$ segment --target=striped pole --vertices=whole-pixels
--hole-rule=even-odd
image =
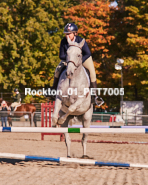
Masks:
[[[148,128],[70,128],[64,127],[60,128],[40,127],[0,127],[0,132],[13,132],[32,133],[138,133],[136,134],[141,133],[141,134],[148,133]]]
[[[71,163],[75,163],[89,165],[107,166],[124,167],[139,167],[148,168],[148,165],[147,164],[143,164],[135,163],[136,164],[130,163],[126,163],[110,162],[104,162],[98,161],[87,159],[70,158],[60,157],[55,158],[51,157],[37,156],[33,156],[21,154],[2,153],[0,153],[0,158],[10,159],[27,160],[44,161],[59,162],[57,163],[64,162]]]
[[[148,128],[148,126],[115,126],[101,125],[90,125],[90,128]],[[71,125],[73,126],[69,125],[67,126],[70,128],[83,128],[83,125]]]

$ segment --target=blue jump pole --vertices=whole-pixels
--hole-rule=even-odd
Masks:
[[[71,158],[59,157],[55,158],[51,157],[38,156],[34,156],[21,154],[2,153],[0,153],[0,158],[13,159],[23,160],[40,161],[48,161],[61,163],[60,162],[74,163],[90,165],[107,166],[124,167],[139,167],[148,168],[148,165],[146,164],[142,164],[134,163],[136,164],[131,163],[127,163],[113,162],[103,162],[94,160],[86,159]]]

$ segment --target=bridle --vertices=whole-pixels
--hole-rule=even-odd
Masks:
[[[68,61],[67,64],[68,66],[68,63],[73,63],[75,67],[79,68],[78,67],[81,65],[77,65],[72,61]],[[77,47],[81,49],[81,54],[82,52],[82,48],[78,46],[74,45],[70,45],[70,47],[73,46]]]
[[[80,65],[77,66],[77,65],[72,61],[68,61],[67,64],[68,66],[68,63],[73,63],[75,67],[77,67],[77,69]]]

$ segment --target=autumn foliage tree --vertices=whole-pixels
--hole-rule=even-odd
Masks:
[[[110,71],[110,70],[107,65],[108,61],[106,60],[110,58],[109,50],[108,48],[114,38],[114,36],[109,34],[109,30],[110,12],[109,2],[101,1],[93,1],[92,3],[88,2],[84,2],[81,4],[73,7],[68,10],[69,11],[65,13],[65,18],[74,22],[78,25],[79,29],[79,34],[86,39],[92,53],[93,59],[95,62],[96,71],[97,75],[97,84],[102,83],[103,71],[104,70],[106,70],[109,75]]]
[[[148,15],[148,5],[147,0],[116,0],[119,6],[115,7],[111,7],[110,4],[113,0],[79,0],[6,0],[1,0],[0,3],[0,83],[0,89],[7,91],[11,91],[15,86],[24,92],[24,87],[38,88],[50,84],[55,69],[60,60],[59,57],[59,50],[60,42],[63,36],[63,31],[64,27],[67,22],[75,22],[79,28],[79,35],[86,39],[91,51],[96,70],[98,87],[113,87],[111,88],[121,87],[121,77],[120,72],[115,70],[114,66],[118,57],[124,59],[123,74],[125,93],[124,99],[129,100],[139,100],[148,99]],[[116,97],[106,98],[107,105],[112,104],[115,102],[119,104],[120,96]]]
[[[121,0],[119,2],[119,8],[114,13],[114,24],[112,21],[112,30],[116,33],[115,39],[112,43],[114,50],[111,51],[112,55],[124,59],[124,63],[123,72],[125,92],[126,93],[124,98],[128,100],[143,100],[148,98],[148,61],[148,4],[146,0],[140,1],[142,0],[135,0],[137,1],[129,0],[125,1]]]
[[[79,28],[79,32],[78,30],[79,35],[86,39],[87,42],[91,51],[95,66],[97,77],[97,81],[98,87],[104,88],[109,87],[116,87],[115,85],[114,78],[112,78],[113,75],[115,62],[110,51],[111,44],[114,39],[115,39],[114,32],[112,33],[110,30],[110,19],[112,11],[110,7],[110,2],[101,0],[100,1],[84,2],[81,4],[73,7],[68,10],[65,14],[64,18],[77,24]],[[116,97],[117,99],[120,97]],[[118,81],[117,84],[119,84]],[[110,101],[109,98],[108,101]]]
[[[138,100],[147,99],[148,91],[147,87],[148,81],[148,22],[148,4],[146,0],[142,1],[138,0],[135,1],[131,0],[122,1],[124,0],[118,0],[118,7],[110,7],[110,2],[101,0],[99,1],[84,2],[79,5],[73,7],[66,13],[65,18],[76,23],[79,27],[79,32],[81,36],[85,38],[91,50],[95,65],[97,76],[98,87],[121,87],[121,77],[120,72],[115,70],[114,66],[118,57],[124,59],[123,73],[125,92],[124,98],[128,100]]]

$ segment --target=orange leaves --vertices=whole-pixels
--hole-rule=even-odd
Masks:
[[[81,34],[86,39],[88,43],[92,53],[94,53],[101,50],[102,53],[105,53],[109,51],[106,47],[106,45],[110,44],[111,40],[115,39],[114,38],[112,35],[108,35],[109,24],[110,18],[110,14],[109,3],[108,3],[101,1],[96,1],[93,3],[89,3],[85,2],[80,5],[75,6],[69,9],[65,17],[66,18],[70,19],[78,25],[79,29],[79,34]]]

